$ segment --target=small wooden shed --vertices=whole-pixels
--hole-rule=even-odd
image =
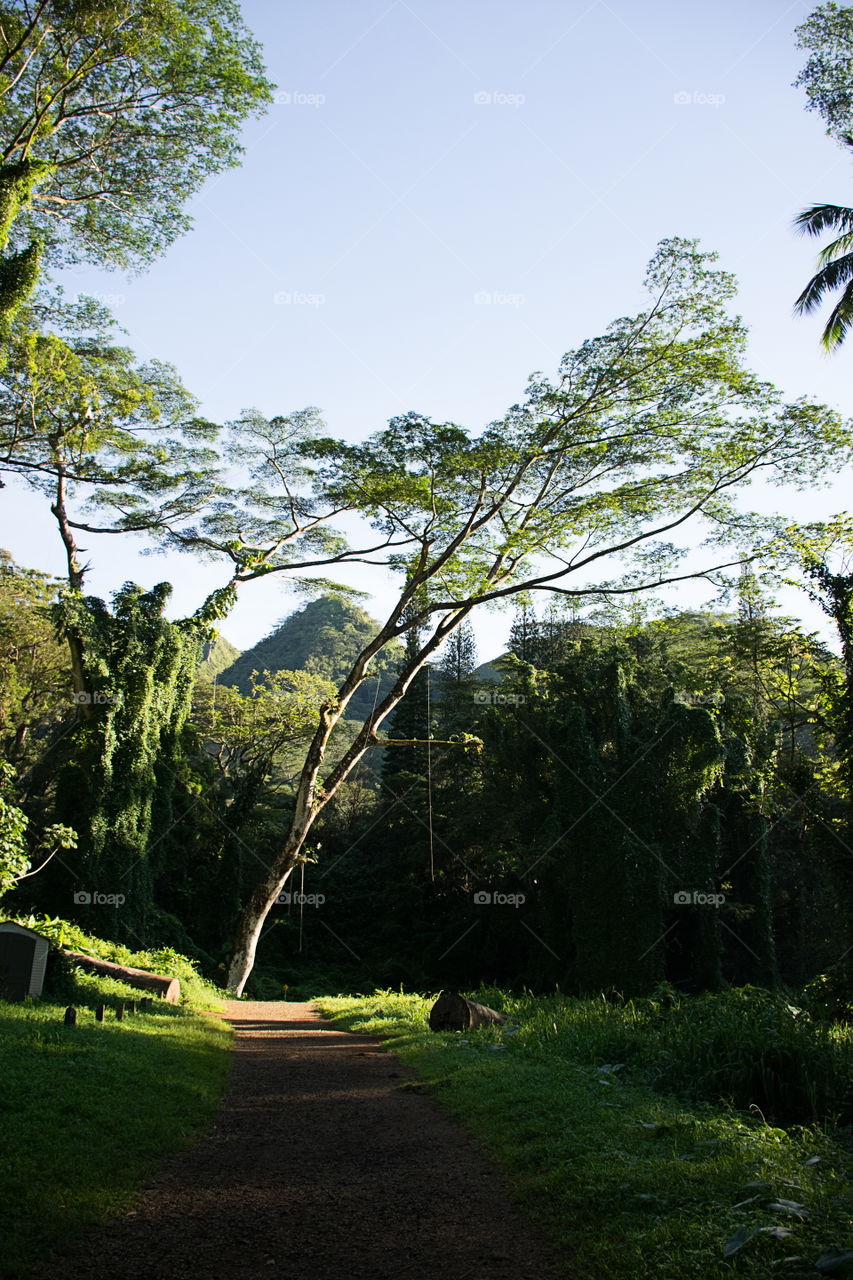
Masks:
[[[47,958],[50,945],[46,938],[30,929],[13,922],[1,922],[0,927],[0,998],[10,1001],[22,1001],[28,996],[37,998],[41,996],[44,981]]]

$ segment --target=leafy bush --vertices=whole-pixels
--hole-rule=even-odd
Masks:
[[[805,1003],[815,1017],[829,1021],[842,1020],[849,1021],[853,1020],[853,972],[848,964],[839,963],[829,968],[825,973],[818,975],[807,984],[803,993]]]

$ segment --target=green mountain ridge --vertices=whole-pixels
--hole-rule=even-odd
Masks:
[[[219,678],[224,671],[231,666],[241,655],[241,651],[220,634],[211,642],[206,642],[203,648],[201,660],[196,675],[197,680],[209,682]]]
[[[337,597],[325,595],[308,603],[285,619],[273,631],[251,648],[245,651],[220,673],[219,682],[235,687],[245,695],[251,691],[251,676],[254,671],[305,670],[325,677],[339,685],[349,672],[353,661],[364,646],[380,630],[380,624],[362,609]],[[368,714],[372,706],[391,688],[402,651],[400,644],[395,641],[373,660],[371,677],[354,695],[349,708],[351,714],[361,716]]]

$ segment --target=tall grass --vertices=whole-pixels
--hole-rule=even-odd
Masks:
[[[512,997],[493,989],[481,990],[476,997],[482,1002],[494,1001],[519,1022],[514,1048],[531,1048],[596,1066],[611,1065],[635,1083],[690,1101],[723,1102],[742,1110],[757,1108],[772,1124],[853,1123],[853,1030],[845,1024],[829,1024],[813,1019],[808,1011],[791,1003],[783,996],[748,987],[715,994],[684,997],[665,987],[653,998],[635,1000]]]

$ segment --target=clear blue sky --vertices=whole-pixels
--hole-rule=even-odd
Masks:
[[[223,421],[251,404],[271,415],[317,404],[333,433],[357,438],[409,408],[478,430],[520,397],[531,370],[553,371],[564,352],[640,305],[643,268],[661,237],[698,236],[742,282],[738,307],[750,327],[752,367],[792,396],[811,394],[850,414],[853,347],[830,360],[818,348],[820,320],[794,320],[791,305],[813,269],[816,248],[790,229],[796,212],[819,200],[853,203],[853,167],[792,83],[803,62],[792,33],[815,4],[762,0],[714,3],[545,0],[243,0],[245,20],[262,43],[280,101],[246,130],[244,165],[210,182],[192,206],[195,228],[145,275],[132,280],[80,270],[65,287],[108,295],[136,353],[172,361],[209,416]],[[106,596],[126,579],[176,582],[174,613],[188,612],[226,574],[185,561],[140,557],[129,544],[88,537],[89,590]],[[62,572],[60,540],[41,504],[6,490],[1,542],[25,565]],[[246,648],[296,605],[293,597],[269,583],[248,585],[224,633]],[[844,483],[788,510],[817,516],[847,505]],[[506,623],[490,614],[478,628],[481,659],[500,650]],[[376,610],[387,597],[379,579],[357,581],[377,593]]]

